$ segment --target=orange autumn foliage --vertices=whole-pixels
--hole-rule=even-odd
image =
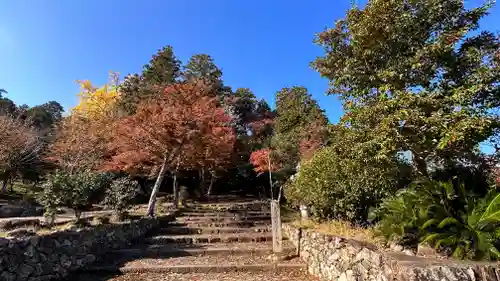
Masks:
[[[168,86],[162,95],[156,99],[139,106],[136,114],[119,120],[114,127],[114,132],[109,148],[113,151],[113,155],[105,166],[106,170],[123,171],[133,174],[147,174],[156,173],[160,163],[167,159],[167,170],[171,171],[178,168],[183,169],[206,165],[219,165],[231,152],[235,137],[230,122],[230,118],[225,113],[211,87],[200,81],[186,83],[178,83]]]
[[[261,174],[269,171],[269,165],[271,168],[271,172],[277,171],[279,170],[279,166],[278,165],[273,163],[272,158],[272,152],[270,149],[266,148],[267,149],[261,149],[253,152],[250,156],[250,162],[254,167],[255,173],[256,171],[259,175]],[[271,161],[270,165],[269,161]]]
[[[62,120],[58,126],[58,128],[55,141],[49,145],[46,159],[51,162],[55,163],[58,167],[69,171],[73,171],[77,169],[90,169],[95,170],[99,169],[108,153],[107,144],[109,137],[109,126],[113,120],[94,120],[91,122],[87,119],[80,116],[72,115]]]

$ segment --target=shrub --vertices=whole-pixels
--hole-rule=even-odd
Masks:
[[[373,206],[398,187],[398,171],[395,163],[378,161],[374,158],[363,158],[341,154],[331,146],[320,150],[308,161],[302,164],[299,171],[293,181],[288,182],[285,187],[285,195],[295,205],[304,204],[312,207],[312,214],[320,218],[331,218],[345,220],[352,222],[362,222],[366,220],[368,207]]]
[[[110,218],[108,216],[104,215],[100,216],[95,216],[93,219],[92,223],[95,225],[109,224],[110,222]]]
[[[420,242],[428,243],[437,249],[447,253],[458,259],[491,260],[499,260],[500,232],[496,230],[500,223],[500,195],[495,190],[484,196],[473,192],[461,183],[427,181],[414,183],[411,188],[399,192],[395,197],[385,200],[373,214],[373,218],[382,218],[376,227],[386,239],[400,243],[413,244]]]
[[[108,190],[113,180],[113,175],[110,173],[104,172],[106,173],[95,173],[94,172],[92,181],[94,186],[92,190],[93,190],[90,198],[89,199],[89,204],[95,204],[103,201],[105,194],[106,190]]]
[[[135,197],[137,193],[138,186],[138,182],[127,177],[123,177],[114,180],[111,184],[109,189],[106,190],[104,202],[105,206],[113,210],[114,210],[115,214],[121,217],[125,212],[125,211],[130,205],[132,201]]]
[[[103,177],[101,174],[93,173],[89,171],[83,171],[73,174],[58,169],[56,172],[48,176],[46,181],[42,185],[42,191],[39,196],[38,200],[46,209],[46,213],[50,215],[54,213],[57,207],[67,207],[74,210],[76,218],[79,219],[82,210],[90,204],[90,199],[96,191],[100,189],[103,181]]]

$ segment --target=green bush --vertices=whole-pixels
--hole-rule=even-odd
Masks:
[[[407,244],[415,244],[419,242],[429,243],[439,250],[459,259],[488,260],[499,260],[500,233],[497,229],[500,225],[500,195],[495,190],[484,196],[473,192],[463,184],[459,183],[430,181],[415,182],[411,188],[399,192],[395,197],[385,200],[377,210],[372,214],[372,218],[381,218],[376,228],[387,240]]]
[[[81,211],[85,209],[91,203],[91,199],[97,190],[101,189],[104,182],[104,176],[101,174],[95,173],[88,171],[83,171],[72,174],[61,170],[57,170],[52,174],[48,175],[47,179],[42,185],[42,191],[39,195],[38,201],[45,207],[47,215],[54,213],[57,207],[67,207],[74,210],[76,218],[80,218]]]
[[[317,151],[310,160],[302,164],[293,181],[289,181],[285,186],[285,196],[295,205],[305,204],[312,208],[313,215],[322,218],[329,218],[347,220],[352,222],[361,223],[365,222],[368,214],[368,208],[377,204],[380,200],[398,188],[398,167],[396,162],[385,162],[372,158],[340,154],[336,148],[327,147]]]
[[[111,184],[109,189],[106,190],[105,194],[105,198],[103,202],[105,206],[115,211],[115,214],[121,216],[125,213],[126,210],[134,199],[137,194],[138,182],[133,180],[128,177],[124,177],[113,180]]]

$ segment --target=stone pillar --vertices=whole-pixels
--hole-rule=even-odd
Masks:
[[[309,218],[309,210],[307,206],[305,205],[300,205],[300,209],[301,217],[302,220],[308,220]]]

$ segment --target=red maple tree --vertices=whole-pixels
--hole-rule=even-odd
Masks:
[[[158,175],[151,196],[148,208],[148,215],[154,215],[154,207],[157,193],[167,170],[174,173],[180,169],[186,169],[202,166],[215,166],[225,158],[234,141],[233,129],[230,125],[230,117],[225,114],[212,87],[200,81],[177,83],[167,87],[161,97],[139,106],[136,114],[118,121],[114,127],[114,135],[109,147],[114,154],[106,165],[106,169],[124,171],[131,173],[144,172],[155,166]]]
[[[272,150],[268,148],[264,148],[266,149],[261,149],[253,152],[250,156],[250,162],[254,167],[255,173],[256,171],[259,175],[261,174],[269,171],[274,172],[279,170],[279,166],[275,162],[277,161],[272,161]]]

